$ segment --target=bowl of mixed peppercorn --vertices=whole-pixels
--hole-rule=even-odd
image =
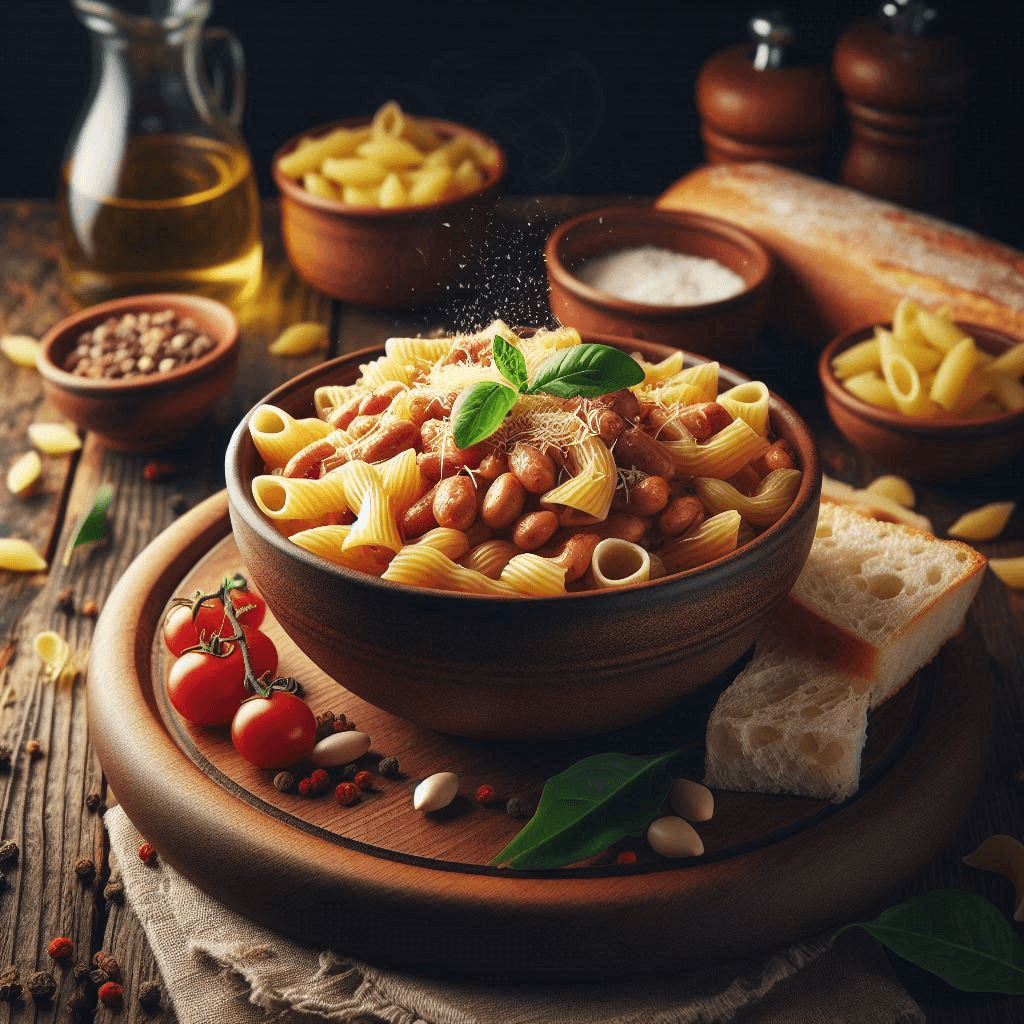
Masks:
[[[80,428],[91,432],[107,448],[130,453],[155,452],[182,440],[201,422],[231,385],[237,365],[240,329],[234,313],[222,303],[206,297],[175,293],[154,293],[117,299],[80,310],[55,325],[42,339],[37,363],[47,397],[60,412]]]

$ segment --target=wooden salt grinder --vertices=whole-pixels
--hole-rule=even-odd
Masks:
[[[852,24],[839,38],[833,56],[834,75],[850,119],[850,143],[840,168],[840,181],[856,189],[916,209],[947,214],[954,194],[955,139],[956,126],[965,98],[969,72],[957,38],[936,32],[936,11],[922,0],[888,0],[877,17]]]
[[[755,46],[745,43],[729,46],[709,58],[699,73],[695,91],[696,104],[701,120],[701,132],[707,163],[734,163],[750,161],[766,161],[813,173],[817,171],[835,120],[835,100],[827,66],[799,62],[792,57],[793,31],[778,12],[750,19],[748,27]]]

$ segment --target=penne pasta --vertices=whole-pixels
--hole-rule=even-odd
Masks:
[[[957,401],[977,363],[977,350],[973,339],[965,337],[946,353],[939,365],[930,390],[930,399],[949,412],[956,406]]]
[[[912,509],[916,503],[916,497],[910,483],[904,478],[896,475],[886,474],[873,479],[864,489],[868,493],[881,496],[895,502],[905,508]]]
[[[739,531],[742,519],[738,511],[728,510],[708,518],[693,534],[678,539],[659,552],[659,556],[666,570],[671,573],[683,571],[694,568],[730,553],[736,549]]]
[[[343,478],[336,472],[317,479],[292,478],[275,475],[263,475],[255,477],[252,483],[253,498],[265,516],[273,520],[320,520],[329,513],[349,509]]]
[[[769,392],[766,385],[759,381],[750,381],[736,386],[718,396],[717,401],[735,417],[742,419],[758,434],[765,436],[769,433]]]
[[[688,444],[684,442],[664,442],[672,455],[678,473],[692,477],[715,477],[726,479],[733,476],[747,464],[765,453],[770,446],[766,439],[757,433],[743,419],[734,419],[706,442],[702,444]]]
[[[565,570],[548,559],[530,552],[515,555],[501,571],[498,582],[506,586],[517,594],[527,596],[557,596],[565,593]]]
[[[986,504],[962,514],[947,530],[948,536],[969,541],[985,541],[994,539],[1002,533],[1015,509],[1016,505],[1012,500]]]
[[[988,567],[1004,584],[1014,589],[1024,589],[1024,556],[1003,558],[989,558]]]
[[[294,455],[312,441],[327,437],[332,431],[330,424],[321,419],[313,417],[297,419],[278,407],[266,404],[258,407],[251,416],[248,424],[251,437],[256,448],[268,469],[282,468]]]
[[[777,521],[791,504],[801,483],[803,473],[799,470],[782,468],[772,471],[762,480],[755,495],[746,496],[725,480],[710,478],[698,478],[694,480],[695,491],[710,513],[716,514],[730,510],[738,511],[745,522],[755,527],[766,527]]]
[[[0,538],[0,570],[6,570],[16,572],[40,572],[47,570],[47,564],[45,560],[28,541],[20,538]]]

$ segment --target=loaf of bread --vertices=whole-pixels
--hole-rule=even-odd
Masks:
[[[709,718],[706,739],[706,785],[743,791],[789,793],[841,801],[857,791],[869,711],[896,693],[962,626],[969,606],[981,582],[986,559],[965,543],[943,540],[904,524],[878,521],[854,509],[823,500],[818,525],[808,560],[785,604],[757,644],[751,661],[724,691]]]
[[[1024,253],[970,230],[771,163],[704,165],[669,187],[655,202],[661,208],[690,210],[727,220],[755,235],[773,252],[777,262],[770,316],[777,327],[819,348],[844,330],[891,321],[897,301],[906,296],[931,309],[949,304],[956,318],[1024,336]]]

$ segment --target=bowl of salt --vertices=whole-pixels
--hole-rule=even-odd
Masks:
[[[730,223],[703,214],[641,206],[611,206],[588,212],[564,221],[549,236],[544,250],[551,311],[560,322],[576,325],[581,331],[647,340],[678,347],[741,367],[751,354],[766,317],[773,266],[772,255],[757,239]]]

